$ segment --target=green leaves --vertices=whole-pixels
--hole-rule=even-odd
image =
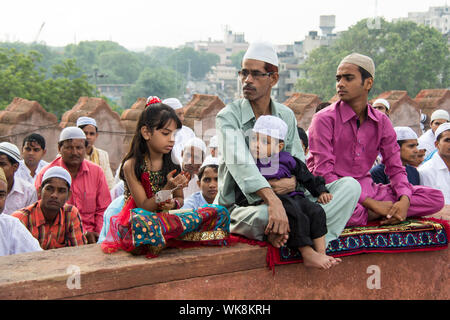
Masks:
[[[375,61],[376,71],[374,85],[369,98],[374,97],[385,91],[394,90],[406,90],[412,98],[422,89],[443,88],[450,86],[450,56],[447,42],[441,34],[435,29],[410,22],[404,22],[390,23],[382,19],[376,25],[364,19],[341,34],[340,38],[330,47],[321,47],[313,51],[304,64],[299,68],[306,73],[306,77],[298,80],[296,87],[298,91],[318,94],[324,100],[328,100],[335,95],[335,73],[340,60],[351,52],[356,52],[370,56]]]

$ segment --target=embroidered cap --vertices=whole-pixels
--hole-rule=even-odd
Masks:
[[[70,174],[67,170],[63,168],[58,166],[54,166],[45,171],[44,175],[43,173],[42,181],[44,181],[50,178],[59,178],[64,180],[71,186],[72,179]]]
[[[450,123],[443,123],[445,124],[441,124],[436,130],[435,135],[436,138],[442,133],[445,131],[450,130]]]
[[[12,158],[17,162],[20,162],[21,158],[20,152],[17,146],[11,143],[7,142],[1,142],[0,145],[0,152],[6,154]]]
[[[96,120],[90,117],[86,117],[84,116],[77,119],[77,121],[76,126],[78,127],[86,125],[92,125],[97,128]]]
[[[266,62],[275,66],[278,67],[278,57],[273,45],[267,42],[256,42],[250,44],[246,52],[243,57],[243,60],[252,59],[261,61]]]
[[[82,129],[81,129],[77,127],[67,127],[63,129],[60,134],[59,142],[71,139],[86,139],[86,137]]]
[[[171,107],[175,110],[182,108],[183,108],[183,106],[180,101],[176,98],[168,98],[164,100],[163,99],[162,103],[167,105]]]
[[[339,65],[346,63],[350,63],[358,66],[361,67],[367,71],[374,79],[375,75],[375,65],[373,61],[370,57],[357,53],[352,53],[344,58],[340,63]]]
[[[397,135],[397,141],[408,140],[414,140],[418,139],[418,137],[416,133],[409,127],[401,126],[403,127],[395,127],[394,129]]]
[[[266,116],[260,116],[257,120],[254,126],[253,131],[259,133],[275,138],[279,140],[284,140],[288,131],[288,127],[286,123],[280,118],[273,116],[270,115]]]
[[[372,106],[376,105],[377,104],[381,104],[385,106],[388,111],[390,109],[390,105],[388,101],[384,99],[380,98],[380,99],[375,100]]]

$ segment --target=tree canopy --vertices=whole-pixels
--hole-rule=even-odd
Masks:
[[[80,96],[92,96],[94,92],[94,87],[89,84],[85,75],[80,75],[80,71],[76,66],[75,60],[71,59],[67,59],[58,64],[53,65],[50,70],[51,78],[46,78],[47,70],[43,67],[37,67],[42,60],[42,54],[36,51],[30,51],[26,53],[19,52],[15,49],[0,48],[0,106],[3,110],[15,97],[20,97],[25,99],[38,101],[48,112],[52,112],[59,117],[68,109],[72,107],[78,100]]]
[[[295,88],[299,91],[317,94],[322,100],[328,100],[335,95],[335,75],[337,67],[342,58],[351,53],[356,52],[370,56],[374,60],[376,68],[374,86],[370,93],[371,98],[383,92],[393,90],[406,90],[410,96],[414,97],[421,89],[446,88],[450,85],[450,59],[449,48],[446,40],[436,29],[404,21],[393,23],[380,19],[376,26],[365,18],[341,34],[334,44],[329,47],[319,47],[311,53],[300,69],[306,73],[306,77],[298,80]]]

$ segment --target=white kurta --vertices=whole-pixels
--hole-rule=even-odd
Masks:
[[[38,201],[37,193],[35,187],[35,186],[20,178],[15,177],[13,186],[11,190],[8,194],[6,198],[5,205],[3,212],[3,214],[11,214],[15,211],[26,207]]]
[[[42,251],[42,250],[37,239],[35,239],[25,226],[21,222],[18,218],[14,217],[4,214],[0,214],[0,256],[3,256],[28,252],[38,251]]]
[[[48,165],[48,161],[40,160],[36,169],[34,177],[32,177],[30,173],[30,170],[26,165],[23,159],[19,163],[19,167],[17,171],[15,173],[15,177],[18,177],[28,182],[33,185],[34,185],[35,179],[39,172],[47,165]]]
[[[443,161],[438,152],[436,152],[430,160],[421,165],[418,169],[421,185],[432,187],[432,188],[441,190],[443,193],[446,205],[450,205],[450,172],[444,161]]]

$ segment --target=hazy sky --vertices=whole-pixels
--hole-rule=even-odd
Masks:
[[[408,12],[417,11],[427,11],[430,6],[443,6],[450,1],[444,0],[271,0],[120,0],[1,0],[0,5],[0,41],[14,41],[31,42],[35,40],[41,25],[46,22],[37,40],[52,46],[60,46],[84,40],[112,40],[130,49],[142,49],[148,46],[165,46],[174,47],[195,40],[223,40],[223,27],[227,25],[235,32],[244,32],[246,41],[266,40],[276,44],[289,44],[303,39],[310,29],[319,31],[319,15],[336,15],[336,27],[335,32],[345,30],[361,19],[378,15],[383,16],[390,21],[394,18],[407,16]]]

